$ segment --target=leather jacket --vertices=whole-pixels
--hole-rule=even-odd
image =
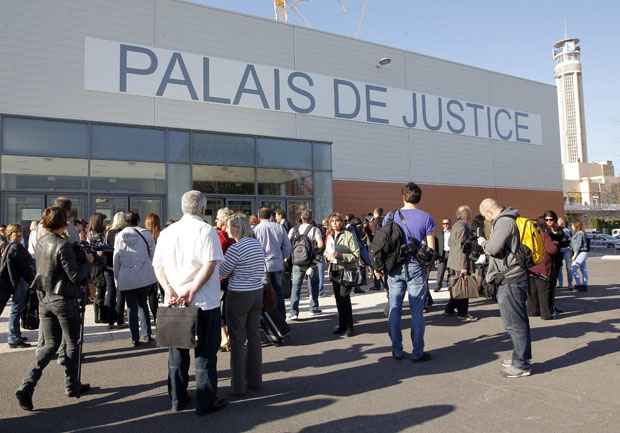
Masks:
[[[75,251],[80,248],[75,243],[65,239],[55,233],[47,233],[38,240],[35,250],[35,257],[37,274],[33,286],[45,296],[56,295],[68,298],[76,298],[81,296],[82,292],[81,288],[89,277],[89,268],[81,251]]]

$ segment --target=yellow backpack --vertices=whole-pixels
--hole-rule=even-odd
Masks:
[[[529,259],[528,268],[542,262],[545,253],[544,244],[542,233],[538,229],[534,221],[525,217],[519,216],[516,219],[516,224],[518,228],[521,243],[529,252],[526,251],[526,255],[531,255]]]

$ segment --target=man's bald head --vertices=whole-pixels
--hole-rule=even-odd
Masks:
[[[480,214],[484,216],[486,220],[490,221],[494,220],[497,216],[502,211],[503,207],[500,206],[495,199],[488,198],[483,200],[480,204],[479,208]]]

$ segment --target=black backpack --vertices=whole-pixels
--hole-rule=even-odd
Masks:
[[[308,236],[309,232],[315,227],[309,224],[304,233],[299,233],[300,226],[295,226],[292,241],[292,264],[300,266],[310,266],[314,259],[315,255],[313,243]]]
[[[404,258],[401,252],[406,243],[405,235],[400,225],[392,219],[385,220],[383,226],[377,230],[369,248],[370,257],[372,262],[372,267],[378,271],[390,272],[395,268],[404,262]]]

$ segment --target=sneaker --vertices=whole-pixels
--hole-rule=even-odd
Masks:
[[[32,345],[23,341],[24,340],[21,340],[15,343],[8,343],[9,348],[14,349],[24,348],[28,348],[32,347]]]
[[[322,314],[322,310],[317,308],[316,309],[312,309],[310,314],[314,316],[315,315],[317,315]]]
[[[505,378],[517,378],[529,376],[531,375],[531,370],[530,368],[524,369],[518,368],[511,365],[507,367],[504,367],[501,373]]]
[[[512,360],[510,359],[504,359],[506,360],[502,360],[501,365],[504,368],[508,368],[512,366]],[[527,365],[529,366],[526,368],[530,369],[531,368],[531,364],[528,360]]]
[[[458,316],[459,319],[465,322],[474,322],[478,320],[478,318],[469,314],[468,314],[464,316]]]
[[[297,321],[299,318],[299,314],[296,312],[292,312],[288,314],[286,320],[289,321]]]

